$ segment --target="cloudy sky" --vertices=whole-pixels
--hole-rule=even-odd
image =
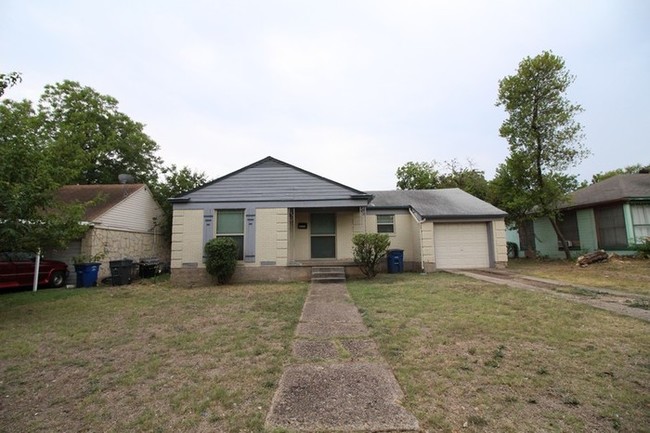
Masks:
[[[585,128],[587,146],[594,154],[575,170],[585,180],[598,172],[650,161],[650,2],[645,0],[379,1],[364,0],[226,1],[132,1],[4,0],[0,1],[0,72],[21,71],[24,82],[5,93],[6,98],[38,100],[44,85],[70,79],[117,98],[122,112],[146,125],[145,131],[158,143],[164,161],[204,172],[214,179],[269,155],[358,189],[393,189],[396,169],[408,161],[470,160],[490,178],[507,155],[507,143],[497,133],[505,114],[495,103],[499,79],[514,73],[521,59],[550,50],[564,58],[568,69],[577,77],[568,96],[586,109],[578,118]]]

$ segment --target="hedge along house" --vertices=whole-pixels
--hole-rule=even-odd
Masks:
[[[618,175],[577,190],[571,194],[569,201],[561,207],[560,228],[574,256],[587,252],[601,249],[622,255],[631,255],[636,253],[635,244],[642,243],[644,239],[650,237],[650,174],[646,173]],[[559,240],[548,219],[538,219],[528,222],[519,232],[520,248],[523,252],[529,251],[553,258],[563,258],[564,254]]]
[[[347,275],[359,272],[353,262],[353,236],[358,233],[383,232],[391,237],[391,248],[404,249],[405,269],[431,271],[442,268],[505,266],[507,259],[505,236],[504,212],[458,189],[427,191],[391,191],[368,193],[351,188],[273,158],[268,157],[172,199],[174,209],[171,259],[172,281],[187,284],[205,284],[211,282],[204,265],[203,246],[214,237],[230,237],[238,243],[239,264],[234,276],[234,281],[275,280],[309,280],[312,266],[345,266]]]
[[[86,208],[83,223],[90,227],[82,238],[71,242],[65,250],[45,251],[45,257],[67,262],[71,271],[68,283],[73,285],[76,277],[72,267],[74,258],[80,256],[91,257],[101,255],[99,274],[100,279],[110,275],[109,261],[127,258],[132,259],[136,262],[143,258],[156,257],[166,263],[169,259],[169,247],[159,232],[159,225],[163,218],[162,210],[153,197],[148,187],[143,184],[111,184],[109,185],[70,185],[60,188],[56,195],[65,203],[84,203],[95,201],[92,205]]]

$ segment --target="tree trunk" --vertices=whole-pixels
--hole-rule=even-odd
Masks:
[[[609,256],[604,250],[600,250],[580,256],[577,260],[577,265],[584,267],[592,263],[594,263],[608,260]]]
[[[552,225],[557,236],[560,240],[562,245],[562,248],[565,253],[565,256],[567,260],[571,260],[571,256],[567,242],[560,229],[555,218],[553,217],[549,217],[549,219]]]

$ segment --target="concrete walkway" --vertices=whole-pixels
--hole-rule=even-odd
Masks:
[[[304,305],[293,346],[294,363],[286,367],[275,394],[266,421],[267,429],[280,428],[292,431],[316,432],[339,431],[349,432],[384,431],[420,431],[417,419],[399,404],[404,396],[392,372],[379,353],[356,307],[352,302],[344,283],[328,284],[312,284]]]

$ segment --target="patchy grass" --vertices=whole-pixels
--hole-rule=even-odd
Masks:
[[[307,284],[239,285],[178,290],[167,283],[148,284],[94,289],[50,290],[5,294],[0,299],[0,432],[94,431],[199,432],[207,431],[250,432],[264,431],[263,424],[277,382],[290,355],[291,342],[306,293]]]
[[[647,323],[536,293],[498,286],[444,273],[423,276],[410,274],[383,275],[372,281],[352,281],[348,283],[351,294],[406,394],[405,405],[419,418],[423,431],[511,432],[532,431],[565,432],[647,432],[650,424],[650,335]]]
[[[547,261],[541,260],[523,259],[509,260],[508,269],[516,273],[549,279],[559,280],[588,287],[610,289],[650,296],[650,260],[632,258],[614,257],[607,262],[595,263],[583,268],[578,266],[573,262],[568,262],[564,260],[551,260]]]

